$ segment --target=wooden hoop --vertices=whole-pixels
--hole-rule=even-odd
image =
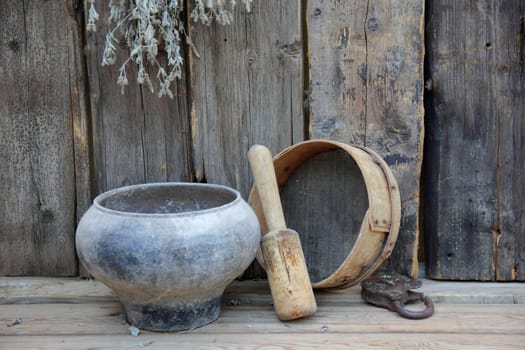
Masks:
[[[292,173],[303,163],[318,154],[329,151],[338,150],[344,150],[354,159],[363,177],[367,190],[369,206],[364,216],[359,234],[353,247],[343,263],[328,277],[311,285],[315,289],[340,289],[349,287],[358,283],[374,272],[390,255],[394,247],[398,235],[401,216],[401,208],[399,188],[391,170],[381,157],[368,148],[356,145],[350,145],[339,142],[326,140],[310,140],[293,145],[279,153],[273,159],[278,186],[284,185]],[[258,218],[261,225],[262,232],[268,232],[257,191],[254,186],[250,193],[248,201]],[[259,250],[257,260],[264,269],[264,261]]]

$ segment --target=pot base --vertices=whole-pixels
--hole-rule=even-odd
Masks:
[[[164,331],[179,331],[192,329],[200,327],[215,321],[219,317],[220,310],[221,296],[207,300],[190,302],[186,301],[167,304],[137,304],[125,302],[121,302],[126,319],[128,323],[142,330],[155,331],[163,332]]]

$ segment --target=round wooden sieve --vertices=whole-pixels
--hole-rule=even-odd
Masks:
[[[358,283],[374,272],[391,253],[398,235],[401,212],[400,197],[398,185],[388,165],[374,152],[366,147],[325,140],[309,140],[290,146],[275,156],[273,160],[278,184],[280,188],[285,216],[293,209],[300,210],[304,204],[310,201],[323,208],[318,212],[334,213],[333,217],[322,219],[335,220],[346,219],[350,216],[360,215],[349,219],[357,220],[358,225],[346,225],[334,226],[340,231],[350,230],[359,232],[329,232],[313,225],[315,232],[302,232],[288,223],[288,227],[297,230],[303,243],[303,250],[307,263],[313,288],[319,289],[334,288],[346,288]],[[349,173],[336,174],[332,176],[323,163],[330,157],[324,157],[321,163],[316,163],[320,170],[317,181],[321,183],[328,183],[336,187],[335,195],[339,196],[337,187],[351,194],[339,198],[335,202],[323,197],[331,194],[315,192],[309,197],[309,192],[303,193],[303,197],[294,197],[295,203],[283,204],[287,202],[286,192],[287,182],[294,181],[294,191],[303,191],[299,179],[293,178],[307,163],[331,153],[340,155],[334,160],[350,169],[354,166],[359,179]],[[258,217],[264,235],[267,231],[266,225],[257,191],[254,186],[250,193],[248,201]],[[344,237],[342,242],[334,241],[328,249],[322,250],[323,240],[331,236]],[[309,210],[304,213],[304,220],[312,222],[321,221],[316,216],[317,210]],[[350,246],[349,251],[345,251],[337,266],[326,262],[336,260],[337,251]],[[361,200],[362,211],[351,210],[356,206],[351,200]],[[264,261],[259,251],[257,261],[264,267]],[[352,194],[360,191],[364,194],[353,198]],[[341,159],[340,153],[347,157]],[[359,185],[367,187],[360,190]],[[319,250],[325,255],[318,255]],[[348,184],[353,177],[353,182]]]

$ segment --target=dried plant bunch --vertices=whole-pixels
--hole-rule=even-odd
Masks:
[[[158,92],[158,97],[167,96],[173,99],[173,94],[170,87],[172,82],[182,74],[183,58],[181,54],[181,44],[182,38],[196,52],[186,31],[181,16],[184,6],[185,0],[109,0],[109,14],[108,21],[112,30],[106,34],[102,66],[116,64],[118,43],[124,41],[129,49],[129,56],[120,66],[117,84],[121,86],[123,94],[128,81],[126,70],[129,63],[133,62],[137,67],[137,83],[146,85],[151,92],[156,92],[148,71],[152,68],[157,70],[156,76],[160,85]],[[232,12],[238,0],[192,0],[191,18],[196,21],[208,26],[214,21],[222,25],[231,24],[233,17]],[[89,5],[87,27],[87,31],[96,31],[96,23],[99,17],[95,7],[95,0],[88,0]],[[163,49],[167,55],[167,65],[163,66],[158,60],[159,48]],[[242,0],[249,12],[253,0]]]

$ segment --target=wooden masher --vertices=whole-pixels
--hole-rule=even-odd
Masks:
[[[287,228],[283,212],[271,154],[267,147],[260,145],[255,145],[247,152],[266,222],[269,232],[263,235],[261,242],[261,250],[265,264],[275,310],[280,320],[291,320],[309,316],[316,312],[317,306],[300,241],[299,234],[295,231]]]

